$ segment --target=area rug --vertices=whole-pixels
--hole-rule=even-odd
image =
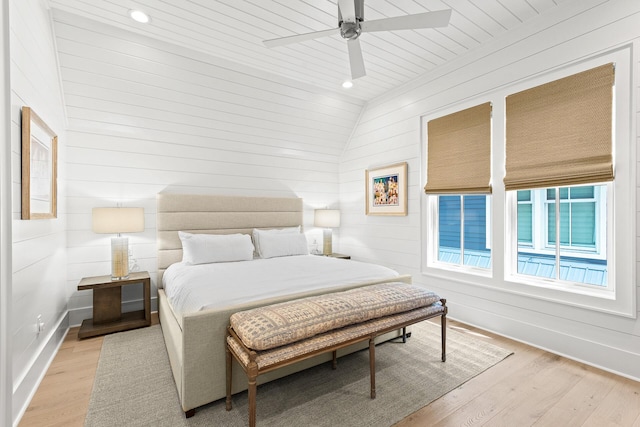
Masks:
[[[331,370],[329,362],[257,387],[257,424],[262,427],[313,426],[390,426],[464,383],[507,357],[511,352],[464,333],[447,329],[447,362],[440,361],[440,326],[427,321],[412,326],[412,335],[405,344],[393,341],[380,344],[376,347],[376,399],[370,399],[368,350],[362,351],[340,358],[337,371]],[[226,412],[223,399],[199,408],[194,417],[186,419],[180,406],[165,347],[160,325],[109,335],[104,339],[85,425],[89,427],[134,426],[233,426],[243,427],[248,425],[247,392],[239,393],[233,396],[233,411]]]

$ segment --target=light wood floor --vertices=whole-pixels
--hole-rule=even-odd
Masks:
[[[560,427],[585,426],[619,426],[640,427],[640,383],[620,377],[453,321],[448,325],[459,331],[471,334],[507,349],[513,350],[515,354],[446,395],[399,422],[395,427],[422,426],[465,426],[478,425],[518,427],[531,425]],[[43,426],[83,426],[103,338],[99,337],[78,341],[76,328],[72,328],[68,334],[20,423],[22,427]]]

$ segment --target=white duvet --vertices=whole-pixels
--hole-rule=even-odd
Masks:
[[[167,298],[180,318],[185,314],[207,309],[224,307],[289,294],[361,283],[381,279],[397,277],[398,273],[391,269],[379,265],[314,255],[300,255],[247,261],[227,262],[193,265],[178,263],[171,265],[165,272],[162,279]]]

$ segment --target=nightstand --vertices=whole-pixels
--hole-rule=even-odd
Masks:
[[[327,255],[320,253],[315,255],[324,256],[342,259],[351,259],[351,257],[352,256],[338,253],[332,253]]]
[[[127,279],[112,280],[111,275],[82,278],[78,286],[78,290],[93,289],[93,319],[84,319],[78,333],[79,339],[148,326],[151,326],[150,301],[150,277],[147,271],[130,273]],[[121,294],[123,285],[143,284],[143,293],[144,309],[139,311],[121,313]]]

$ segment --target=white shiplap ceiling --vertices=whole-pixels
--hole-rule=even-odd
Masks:
[[[248,66],[314,85],[324,90],[339,91],[341,83],[350,76],[346,42],[337,35],[287,46],[269,49],[263,46],[262,40],[337,27],[337,0],[48,0],[51,7],[58,9]],[[402,31],[367,33],[360,37],[367,73],[365,77],[356,80],[348,95],[368,100],[385,92],[476,48],[558,6],[562,0],[365,0],[364,20],[371,20],[452,8],[451,22],[447,28]],[[131,20],[127,12],[132,9],[141,9],[151,16],[150,24],[140,24]]]

